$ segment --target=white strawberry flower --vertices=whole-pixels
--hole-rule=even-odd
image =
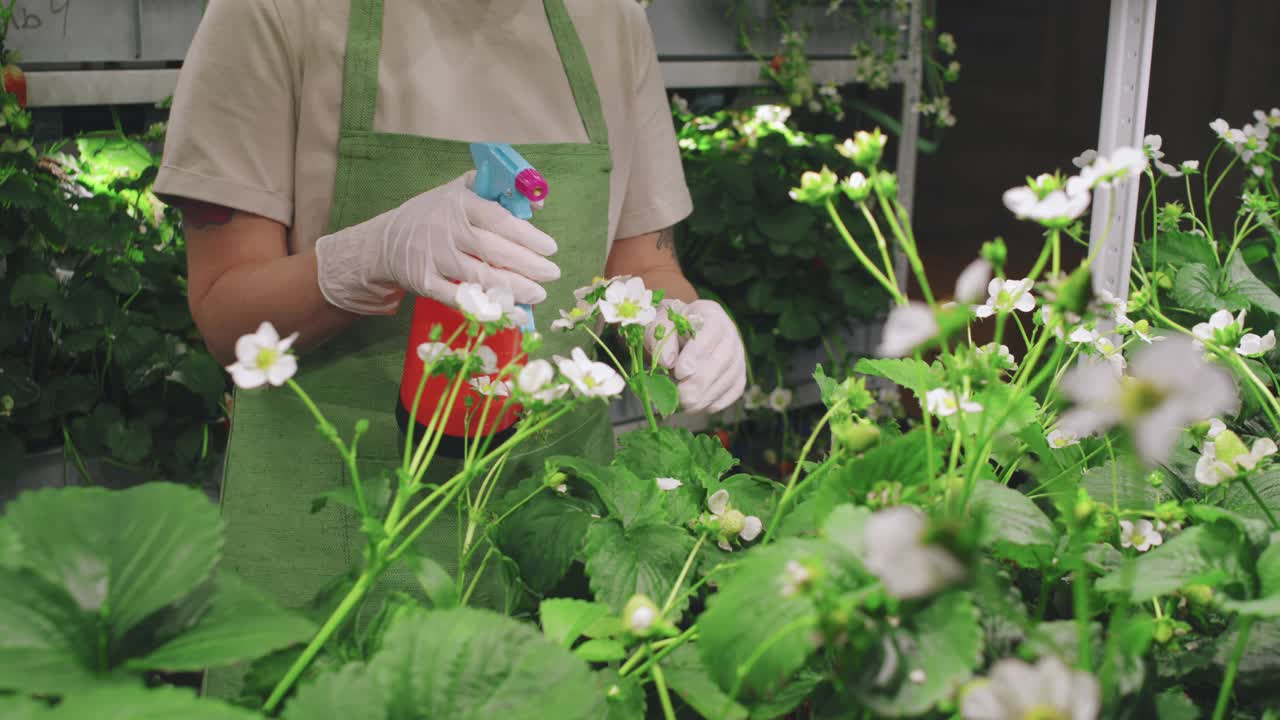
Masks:
[[[762,408],[766,406],[768,399],[768,394],[758,385],[753,385],[744,393],[743,400],[744,406],[746,410],[754,410]]]
[[[1200,164],[1198,160],[1188,160],[1182,162],[1179,168],[1182,174],[1193,174],[1198,172]]]
[[[1048,432],[1046,439],[1051,448],[1056,449],[1061,449],[1079,444],[1080,438],[1077,436],[1069,434],[1057,428]]]
[[[297,373],[297,359],[289,350],[300,334],[296,332],[282,339],[271,322],[262,322],[256,332],[242,336],[238,339],[235,348],[237,361],[226,368],[236,385],[243,389],[252,389],[267,384],[274,386],[282,385]]]
[[[1272,108],[1269,114],[1260,109],[1254,110],[1253,115],[1259,124],[1265,124],[1271,127],[1280,127],[1280,108]]]
[[[937,388],[926,393],[926,405],[929,412],[937,416],[946,417],[956,414],[959,410],[963,410],[967,413],[974,413],[983,411],[982,405],[969,399],[967,395],[958,398],[954,392],[945,388]]]
[[[590,318],[596,305],[591,304],[579,299],[574,307],[568,310],[559,310],[561,318],[554,320],[551,324],[551,330],[565,331],[573,329]]]
[[[1085,149],[1080,155],[1073,158],[1071,163],[1078,168],[1082,169],[1092,164],[1097,159],[1098,155],[1097,151],[1093,149]]]
[[[481,363],[480,373],[490,375],[497,373],[499,369],[496,352],[490,347],[486,345],[479,345],[474,351],[474,355],[480,359]]]
[[[417,355],[420,360],[425,363],[433,363],[448,357],[453,354],[453,350],[446,344],[439,342],[426,342],[420,344],[417,348]]]
[[[962,694],[960,711],[964,720],[1097,720],[1101,706],[1101,688],[1096,678],[1088,673],[1071,669],[1055,656],[1045,656],[1033,665],[1016,658],[1003,659],[994,664],[988,677],[971,684]]]
[[[730,497],[728,491],[721,488],[707,498],[707,505],[713,518],[718,522],[720,533],[718,544],[720,548],[726,551],[732,551],[733,547],[728,543],[735,536],[746,542],[752,542],[761,532],[763,528],[761,519],[755,516],[748,516],[730,506]]]
[[[487,376],[482,375],[471,379],[468,382],[475,392],[484,397],[506,397],[510,395],[511,389],[511,385],[508,381],[502,380],[494,380]]]
[[[967,568],[946,548],[925,541],[929,523],[926,516],[914,506],[903,505],[883,509],[873,514],[864,525],[863,542],[865,567],[880,579],[888,593],[902,599],[918,598],[930,595],[965,577]]]
[[[1126,362],[1122,352],[1122,346],[1118,346],[1111,340],[1110,336],[1104,335],[1099,335],[1094,341],[1093,346],[1102,356],[1105,359],[1114,365],[1118,371],[1122,371],[1126,366]]]
[[[1066,185],[1066,193],[1071,196],[1079,196],[1097,188],[1109,188],[1114,184],[1139,175],[1146,170],[1148,162],[1146,155],[1142,149],[1127,147],[1116,148],[1109,157],[1100,155],[1089,165],[1083,168],[1078,176],[1069,178]]]
[[[682,486],[683,482],[675,478],[667,477],[656,477],[656,483],[659,489],[663,491],[672,491]]]
[[[938,333],[939,329],[933,310],[925,303],[913,301],[903,305],[895,305],[890,311],[882,330],[881,341],[876,351],[880,357],[903,357],[910,354],[919,346],[930,340]]]
[[[1210,128],[1224,141],[1232,142],[1230,138],[1232,130],[1228,122],[1222,118],[1218,118],[1209,124]]]
[[[527,319],[525,312],[515,305],[512,290],[504,288],[486,289],[476,283],[460,283],[455,291],[455,302],[462,311],[477,321],[487,323],[509,320],[518,325],[523,325]]]
[[[599,302],[599,307],[606,322],[621,325],[647,325],[656,318],[656,310],[653,300],[653,292],[645,287],[644,281],[636,276],[625,280],[615,280],[608,285],[603,298]]]
[[[1233,316],[1229,310],[1222,309],[1212,314],[1207,322],[1198,323],[1192,329],[1193,335],[1201,341],[1213,341],[1228,346],[1234,346],[1243,333],[1246,310],[1241,310],[1238,316]]]
[[[1118,372],[1112,364],[1085,357],[1063,377],[1059,388],[1075,404],[1059,419],[1058,428],[1077,437],[1085,437],[1122,424],[1130,430],[1138,455],[1149,465],[1157,465],[1167,459],[1183,429],[1190,424],[1233,411],[1239,401],[1234,381],[1228,372],[1207,362],[1202,353],[1187,338],[1171,337],[1166,342],[1142,347],[1130,360],[1127,376]]]
[[[792,390],[782,387],[778,387],[769,393],[767,401],[768,407],[776,413],[783,413],[789,408],[792,402],[793,394]]]
[[[1041,197],[1031,188],[1023,186],[1006,190],[1002,198],[1006,206],[1017,218],[1035,221],[1047,227],[1060,229],[1066,227],[1083,214],[1088,207],[1091,199],[1087,193],[1072,194],[1063,190],[1054,190]]]
[[[1270,330],[1263,336],[1259,336],[1254,333],[1246,333],[1242,336],[1239,344],[1236,349],[1237,354],[1247,357],[1255,357],[1260,356],[1275,348],[1276,344],[1276,339],[1274,330]]]
[[[1007,345],[1001,344],[997,347],[994,342],[976,348],[976,352],[980,355],[985,356],[995,356],[995,364],[998,368],[1012,371],[1017,369],[1017,363],[1015,358]]]
[[[958,276],[955,286],[954,296],[957,301],[968,304],[974,304],[981,300],[990,281],[994,270],[988,261],[980,258],[970,263]]]
[[[1150,520],[1140,519],[1136,523],[1126,520],[1119,520],[1121,531],[1120,536],[1121,546],[1125,548],[1132,547],[1140,552],[1145,552],[1154,547],[1162,544],[1163,538]]]
[[[1277,453],[1277,444],[1269,438],[1258,438],[1251,448],[1246,448],[1240,438],[1223,427],[1215,432],[1211,421],[1211,439],[1203,444],[1194,472],[1196,480],[1205,486],[1215,486],[1256,468],[1263,460]]]
[[[516,376],[516,387],[523,393],[541,402],[551,403],[563,397],[569,390],[569,385],[565,383],[554,383],[555,372],[550,362],[542,359],[536,359],[525,365]]]
[[[571,353],[571,358],[555,357],[556,363],[561,373],[571,382],[576,393],[581,396],[606,398],[616,396],[622,392],[626,384],[625,380],[611,367],[604,363],[591,360],[581,348],[574,348]]]
[[[1074,329],[1068,337],[1068,341],[1075,344],[1084,344],[1091,345],[1096,342],[1099,336],[1095,331],[1082,325]]]
[[[989,317],[999,312],[1009,313],[1014,311],[1029,312],[1035,308],[1036,301],[1032,293],[1033,282],[1029,279],[1015,280],[1002,280],[996,278],[991,280],[988,286],[988,292],[989,296],[986,304],[980,306],[975,309],[975,314],[981,318]]]

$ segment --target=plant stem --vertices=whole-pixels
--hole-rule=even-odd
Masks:
[[[906,304],[906,299],[897,287],[896,283],[890,281],[884,274],[879,271],[875,265],[855,241],[840,217],[834,204],[829,198],[826,202],[826,208],[837,230],[848,246],[865,268],[890,294],[898,305]]]
[[[333,613],[313,638],[276,686],[263,706],[263,712],[267,714],[273,713],[284,697],[313,660],[323,646],[342,624],[350,613],[359,603],[372,585],[375,574],[371,568],[367,568]]]
[[[1091,644],[1092,638],[1089,605],[1089,590],[1087,573],[1082,569],[1076,571],[1072,579],[1073,591],[1073,608],[1077,624],[1078,640],[1078,666],[1086,672],[1091,672]]]
[[[664,616],[672,608],[675,600],[702,545],[708,536],[705,532],[700,535],[698,540],[692,550],[689,554],[680,573],[667,598],[659,613]]]
[[[655,663],[652,666],[651,673],[658,693],[664,716],[664,720],[676,720],[676,716],[671,701],[663,672],[659,664]]]
[[[1226,668],[1212,720],[1224,720],[1227,708],[1240,663],[1246,647],[1253,621],[1252,617],[1242,615],[1240,622],[1239,637]]]
[[[836,410],[843,407],[844,400],[838,402],[827,411],[815,426],[802,449],[800,456],[797,460],[790,479],[780,499],[774,514],[765,532],[762,544],[768,542],[784,511],[787,503],[795,489],[800,471],[819,434],[832,417]]]
[[[292,379],[287,379],[287,384],[301,400],[311,413],[318,423],[321,434],[328,438],[337,449],[342,458],[352,480],[352,488],[361,516],[369,515],[356,465],[356,459],[354,453],[349,450],[333,426],[324,416],[303,388]]]
[[[619,677],[624,677],[632,672],[643,674],[650,666],[659,662],[669,654],[685,643],[696,638],[697,628],[695,624],[687,629],[678,636],[655,642],[647,647],[660,652],[647,656],[644,649],[635,653],[619,671]],[[646,655],[648,658],[642,665],[636,666]]]

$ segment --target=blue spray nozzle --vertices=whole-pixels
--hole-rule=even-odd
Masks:
[[[480,197],[497,202],[519,219],[528,220],[533,217],[533,210],[541,208],[549,192],[549,187],[544,178],[511,145],[499,143],[473,143],[470,147],[476,171],[473,189]],[[525,311],[527,320],[521,328],[523,332],[530,333],[535,331],[532,306],[523,304],[518,306]]]

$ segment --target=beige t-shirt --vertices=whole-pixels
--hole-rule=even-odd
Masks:
[[[186,197],[261,215],[285,224],[292,253],[309,250],[326,227],[335,180],[349,0],[212,0],[196,34],[179,77],[156,193]],[[469,141],[499,141],[511,143],[585,142],[587,138],[540,0],[389,0],[385,5],[375,130]],[[636,0],[565,0],[590,61],[608,126],[612,160],[609,242],[666,228],[684,219],[692,210],[650,27]]]

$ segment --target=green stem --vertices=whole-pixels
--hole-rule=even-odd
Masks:
[[[659,664],[656,663],[652,665],[651,672],[659,697],[663,712],[664,720],[676,720],[676,716],[671,701],[667,687],[664,674]]]
[[[1089,589],[1087,573],[1081,568],[1075,572],[1072,579],[1073,591],[1073,602],[1078,635],[1078,657],[1079,667],[1086,672],[1091,672],[1092,661],[1091,656],[1091,628],[1089,604]]]
[[[708,536],[704,531],[700,536],[692,550],[689,554],[675,583],[672,588],[659,614],[665,616],[670,611],[681,588],[702,545]]]
[[[815,426],[802,449],[800,457],[796,461],[791,477],[785,489],[772,518],[766,530],[762,543],[767,543],[781,518],[787,503],[795,489],[800,471],[819,434],[838,408],[843,408],[844,401],[840,401],[831,407],[822,417]]]
[[[908,225],[900,225],[895,215],[898,208],[896,201],[892,204],[877,186],[874,190],[887,220],[896,237],[903,248],[920,284],[923,296],[930,306],[937,306],[916,247]]]
[[[359,476],[354,453],[348,449],[334,427],[324,416],[303,388],[292,379],[287,379],[287,384],[301,400],[311,413],[318,423],[321,434],[328,438],[339,452],[351,478],[353,492],[361,517],[369,514],[364,496],[363,489]]]
[[[491,557],[495,551],[495,547],[491,546],[482,559],[480,564],[476,571],[472,580],[459,602],[459,607],[466,607],[468,601],[475,590]]]
[[[289,691],[332,635],[337,631],[350,613],[359,603],[373,584],[374,574],[369,567],[364,572],[328,619],[275,687],[262,708],[265,714],[272,714]]]
[[[892,259],[889,252],[887,242],[874,216],[864,202],[858,204],[871,229],[876,239],[878,248],[884,265],[886,277],[893,278],[893,282],[896,289],[899,280],[896,275]]]
[[[906,304],[906,299],[896,285],[877,269],[875,265],[855,241],[840,217],[838,212],[832,200],[828,199],[826,203],[826,208],[837,230],[848,246],[869,273],[884,287],[898,305]]]
[[[652,643],[649,647],[660,652],[647,656],[648,658],[643,664],[636,667],[640,660],[646,658],[646,653],[644,649],[637,651],[619,671],[619,677],[624,677],[633,672],[643,675],[650,666],[659,662],[668,655],[690,640],[696,639],[697,628],[695,624],[676,637],[670,638]]]
[[[1224,720],[1240,663],[1246,648],[1253,621],[1253,617],[1243,616],[1240,621],[1239,637],[1226,668],[1214,711],[1213,720]]]

